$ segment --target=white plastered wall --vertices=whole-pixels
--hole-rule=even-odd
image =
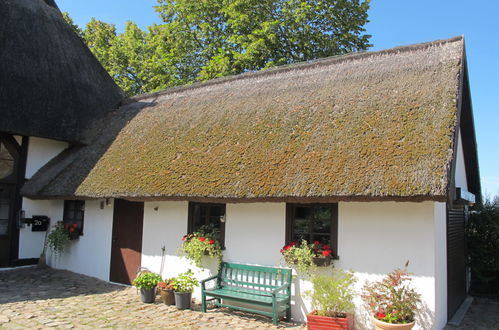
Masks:
[[[30,179],[38,170],[67,147],[69,143],[53,140],[34,137],[30,137],[29,139],[25,179]],[[31,232],[31,225],[20,229],[19,258],[38,258],[43,248],[43,243],[46,232]],[[22,208],[25,212],[25,216],[29,218],[34,215],[45,215],[50,217],[52,222],[62,219],[62,204],[60,201],[34,200],[23,198],[23,204]]]
[[[435,329],[441,329],[447,324],[447,260],[446,227],[446,203],[436,202],[434,205],[434,224],[435,228],[434,232],[435,248],[435,310],[437,311],[435,315]]]
[[[424,309],[419,321],[425,329],[439,328],[446,313],[443,309],[446,301],[444,294],[446,282],[441,279],[435,281],[435,274],[442,275],[445,256],[441,253],[442,245],[442,232],[441,205],[432,202],[416,203],[377,202],[379,203],[339,203],[339,250],[340,260],[335,262],[337,267],[354,270],[358,278],[357,288],[360,289],[366,280],[380,279],[383,275],[398,267],[403,267],[406,261],[410,261],[409,269],[414,275],[414,285],[423,296]],[[280,251],[285,239],[285,203],[244,203],[242,204],[226,204],[226,249],[224,253],[224,261],[275,266],[280,266]],[[145,202],[142,265],[155,272],[160,272],[162,260],[161,249],[164,245],[166,249],[162,277],[171,277],[190,268],[194,269],[197,279],[203,279],[216,272],[216,264],[209,261],[207,269],[199,269],[184,258],[177,255],[177,251],[181,244],[181,238],[187,231],[188,202],[183,202]],[[292,301],[293,307],[292,314],[294,320],[303,321],[311,306],[308,299],[304,297],[303,292],[311,288],[309,281],[295,278]],[[356,325],[358,329],[366,329],[371,327],[371,322],[366,312],[361,312],[364,308],[359,299]],[[194,292],[194,297],[199,297],[199,289]],[[436,247],[440,252],[436,254]]]
[[[455,185],[456,187],[460,187],[465,190],[468,190],[467,183],[465,164],[462,144],[461,133],[459,133],[458,140],[457,158],[456,160],[455,181]]]
[[[103,200],[86,200],[85,205],[83,235],[76,240],[70,241],[65,251],[60,256],[56,257],[52,255],[48,255],[48,261],[51,266],[57,268],[64,269],[94,277],[107,281],[109,280],[113,216],[113,207],[114,201],[106,205]]]

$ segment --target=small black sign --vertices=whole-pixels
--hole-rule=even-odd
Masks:
[[[50,220],[50,218],[46,216],[40,215],[33,215],[32,218],[32,231],[35,232],[43,231],[47,231]]]

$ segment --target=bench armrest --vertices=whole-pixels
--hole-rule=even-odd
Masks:
[[[200,281],[202,289],[203,290],[205,290],[205,283],[209,281],[211,281],[218,278],[218,274],[216,275],[215,275]]]
[[[272,295],[274,295],[280,291],[281,291],[290,287],[291,283],[286,283],[288,284],[285,284],[277,288],[272,290]]]

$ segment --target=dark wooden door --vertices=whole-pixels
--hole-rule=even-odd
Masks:
[[[14,196],[14,190],[15,186],[11,185],[0,184],[0,267],[8,266],[10,261],[11,235],[12,229],[11,227],[15,225],[13,220],[14,214],[13,210]]]
[[[465,227],[465,220],[464,207],[461,205],[457,205],[450,208],[448,205],[447,214],[447,258],[448,306],[448,319],[451,319],[466,297],[467,293],[466,282],[466,262]]]
[[[117,199],[114,202],[114,208],[112,238],[111,265],[110,268],[110,281],[130,285],[141,265],[143,222],[144,205],[143,202],[133,202]]]

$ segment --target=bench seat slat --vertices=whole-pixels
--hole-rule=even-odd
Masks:
[[[267,295],[262,295],[259,293],[257,294],[249,292],[238,291],[234,291],[226,288],[221,289],[207,290],[205,292],[207,296],[211,296],[219,298],[224,298],[229,299],[233,298],[241,301],[250,302],[254,302],[263,305],[267,305],[272,306],[272,297]],[[284,295],[277,295],[276,300],[279,302],[277,303],[286,301],[287,297]]]

